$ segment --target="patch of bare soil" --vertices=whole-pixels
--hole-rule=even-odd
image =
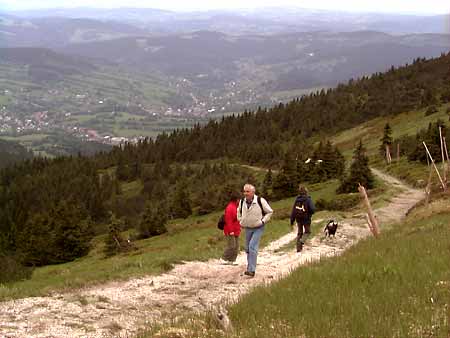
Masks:
[[[301,254],[296,254],[295,249],[279,250],[284,246],[294,240],[297,235],[294,231],[271,243],[259,253],[257,270],[254,279],[243,276],[246,266],[246,257],[244,252],[239,255],[236,266],[221,265],[216,258],[205,262],[188,262],[177,266],[171,271],[163,275],[134,279],[124,282],[113,282],[73,292],[46,297],[37,297],[14,300],[0,303],[0,337],[53,337],[58,338],[71,337],[131,337],[151,322],[158,322],[189,311],[202,312],[225,302],[236,301],[241,295],[257,285],[268,283],[281,278],[297,267],[316,261],[322,258],[338,255],[361,239],[370,235],[364,215],[360,217],[341,220],[335,239],[324,239],[322,233],[314,237],[305,246]],[[388,222],[398,221],[425,195],[421,192],[407,187],[397,180],[374,169],[374,172],[388,182],[401,188],[402,192],[392,198],[389,204],[375,211],[381,225]]]

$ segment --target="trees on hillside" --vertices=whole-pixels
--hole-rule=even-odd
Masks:
[[[408,160],[413,161],[419,161],[423,163],[427,163],[428,159],[422,142],[425,142],[427,146],[429,151],[435,162],[442,162],[440,139],[439,127],[441,127],[441,132],[444,137],[448,140],[450,139],[450,131],[445,125],[444,121],[438,120],[434,123],[430,123],[427,129],[421,130],[414,137],[413,135],[414,142],[407,143],[411,138],[406,137],[402,139],[404,144],[409,144],[408,153]]]
[[[337,148],[333,146],[331,142],[327,140],[326,144],[320,141],[316,148],[313,148],[307,153],[302,154],[303,158],[297,156],[294,160],[289,152],[285,157],[281,168],[273,180],[272,189],[273,195],[276,199],[296,195],[298,184],[307,182],[314,183],[323,182],[330,179],[339,178],[343,175],[345,167],[345,160],[343,156]]]

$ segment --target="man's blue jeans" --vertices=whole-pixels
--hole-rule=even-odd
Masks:
[[[256,228],[246,228],[246,234],[245,250],[247,254],[247,263],[248,261],[247,271],[251,272],[255,272],[256,268],[258,251],[260,239],[262,235],[264,230],[264,226]]]

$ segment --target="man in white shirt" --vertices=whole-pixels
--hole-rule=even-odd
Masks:
[[[242,227],[245,228],[245,236],[246,240],[245,245],[245,250],[247,254],[247,269],[244,274],[250,277],[254,277],[256,268],[258,251],[260,239],[264,231],[265,224],[269,221],[273,213],[272,209],[268,203],[264,198],[255,195],[255,187],[250,184],[245,184],[243,190],[245,197],[239,203],[237,212],[239,221]]]

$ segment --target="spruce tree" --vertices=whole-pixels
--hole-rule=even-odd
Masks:
[[[391,151],[392,151],[391,147],[393,142],[392,135],[392,130],[388,122],[385,126],[384,129],[383,136],[381,139],[380,138],[381,144],[379,148],[380,155],[385,158],[386,152],[386,146],[388,146],[390,150]]]
[[[343,181],[338,189],[338,193],[357,192],[358,190],[359,183],[367,189],[373,188],[374,184],[374,179],[370,170],[369,165],[369,160],[365,153],[365,149],[363,145],[361,139],[354,152],[353,156],[353,160],[350,168],[350,172],[347,178]]]
[[[122,238],[121,232],[124,227],[124,220],[117,218],[115,214],[111,212],[110,217],[110,221],[108,227],[109,230],[106,238],[105,239],[105,246],[103,251],[106,257],[112,256],[121,252],[126,251],[128,247],[128,243]]]
[[[272,170],[269,168],[265,176],[263,181],[262,194],[265,197],[270,199],[271,191],[272,193],[273,179]]]
[[[166,224],[167,222],[167,212],[161,202],[155,205],[148,201],[143,214],[141,220],[138,225],[137,230],[138,234],[138,238],[142,239],[160,235],[167,232]]]
[[[177,182],[175,189],[174,195],[172,199],[170,212],[173,218],[186,218],[192,214],[191,200],[187,182],[184,179]]]
[[[297,172],[296,163],[291,157],[289,153],[287,153],[284,158],[282,166],[279,172],[276,176],[273,183],[273,189],[272,189],[274,197],[278,199],[285,197],[294,196],[297,191],[297,180],[298,176]]]

